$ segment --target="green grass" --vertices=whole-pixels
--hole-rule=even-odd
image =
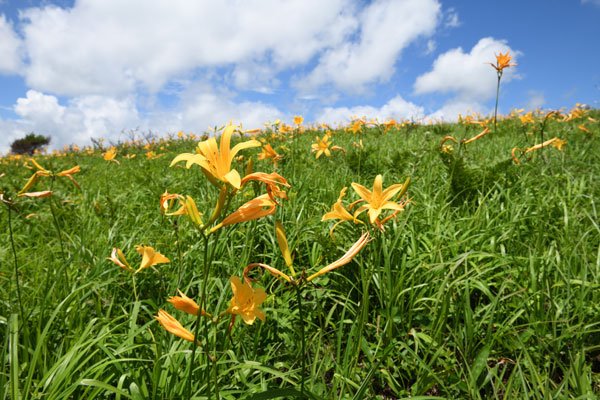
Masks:
[[[478,130],[458,125],[409,125],[384,132],[367,128],[362,135],[364,150],[351,145],[359,137],[338,130],[331,140],[347,150],[315,160],[309,148],[318,132],[308,131],[291,141],[263,135],[284,158],[275,170],[289,180],[288,198],[274,216],[224,228],[210,239],[209,281],[203,282],[204,251],[202,238],[187,219],[160,215],[158,198],[164,191],[192,195],[207,219],[218,193],[197,167],[189,169],[168,166],[176,154],[193,151],[195,140],[172,140],[154,143],[153,150],[163,156],[149,161],[140,145],[119,147],[119,164],[105,162],[98,152],[35,157],[46,168],[56,172],[80,164],[79,191],[65,178],[42,178],[32,190],[54,189],[52,198],[36,199],[15,198],[33,171],[24,168],[22,160],[0,160],[0,189],[16,204],[0,208],[0,356],[0,399],[184,399],[189,384],[194,398],[218,397],[225,399],[318,398],[329,399],[470,398],[474,399],[553,398],[596,398],[600,393],[600,235],[597,201],[600,197],[600,124],[587,121],[591,135],[576,129],[582,121],[547,123],[543,139],[558,136],[568,141],[563,151],[546,147],[518,166],[511,162],[511,149],[540,143],[539,128],[523,129],[516,118],[498,122],[498,131],[449,154],[440,153],[439,143],[446,134],[468,139]],[[331,238],[329,223],[319,221],[337,199],[341,189],[355,182],[371,187],[375,175],[383,174],[385,187],[411,178],[409,206],[366,246],[353,262],[301,288],[302,313],[295,289],[266,274],[256,276],[269,295],[262,307],[268,319],[247,326],[239,318],[229,336],[229,318],[201,326],[203,346],[196,351],[190,382],[188,377],[192,345],[168,333],[153,319],[161,307],[192,329],[196,318],[183,315],[165,301],[179,289],[199,302],[202,287],[207,286],[207,310],[215,315],[226,310],[232,294],[228,279],[250,263],[261,262],[287,271],[275,238],[274,219],[283,221],[297,270],[312,273],[341,256],[360,236],[362,225],[341,224]],[[132,276],[107,260],[113,247],[121,247],[132,264],[139,263],[135,244],[151,245],[172,261]],[[271,162],[256,160],[257,149],[250,149],[236,167],[241,174],[250,155],[255,157],[254,171],[273,172]],[[250,187],[233,200],[230,211],[257,194]],[[345,204],[358,198],[349,187]],[[306,370],[303,396],[301,387],[303,359]],[[136,158],[124,159],[126,153],[137,154]]]

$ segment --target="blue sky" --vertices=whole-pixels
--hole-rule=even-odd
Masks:
[[[353,116],[424,120],[428,118],[455,119],[459,113],[477,112],[490,113],[494,103],[496,74],[486,62],[494,62],[496,53],[510,51],[519,65],[504,72],[500,105],[502,113],[514,108],[569,108],[578,102],[600,108],[600,0],[531,0],[525,1],[403,0],[360,1],[356,0],[248,0],[244,1],[118,0],[0,0],[0,152],[6,152],[11,141],[31,131],[51,136],[54,148],[73,143],[90,144],[90,138],[125,139],[123,132],[136,128],[162,134],[179,131],[200,132],[231,120],[251,129],[278,118],[289,122],[294,115],[303,115],[306,121],[347,123]]]

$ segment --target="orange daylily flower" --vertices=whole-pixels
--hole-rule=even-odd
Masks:
[[[187,296],[182,292],[178,289],[179,296],[173,296],[167,300],[169,302],[177,309],[191,315],[197,316],[200,309],[199,305],[192,299]],[[201,313],[204,316],[209,316],[203,309]]]
[[[103,159],[110,162],[114,162],[118,164],[119,162],[120,161],[116,160],[117,150],[114,146],[110,148],[105,152],[103,154]]]
[[[361,198],[356,204],[364,202],[365,204],[359,207],[354,213],[355,218],[364,211],[368,212],[370,223],[378,225],[381,229],[381,224],[388,220],[377,220],[383,210],[388,209],[398,211],[403,211],[405,206],[405,202],[398,203],[390,200],[397,195],[402,196],[406,191],[410,182],[410,177],[402,184],[394,184],[383,191],[382,184],[382,175],[377,175],[374,182],[372,191],[357,183],[352,183],[352,187]]]
[[[239,314],[247,325],[252,325],[257,317],[262,321],[265,321],[265,313],[258,307],[263,303],[267,296],[263,288],[258,288],[254,289],[249,282],[243,281],[237,276],[232,276],[230,280],[233,293],[233,297],[230,302],[230,305],[226,312],[235,316]]]
[[[159,310],[158,314],[155,318],[167,331],[187,341],[194,342],[199,345],[199,343],[195,341],[194,334],[188,330],[183,327],[180,322],[164,310]]]
[[[267,194],[264,194],[253,199],[240,206],[237,210],[225,218],[222,222],[211,229],[211,233],[225,226],[233,224],[240,223],[261,218],[275,213],[277,203]]]
[[[566,143],[567,142],[557,137],[550,139],[540,144],[537,144],[525,150],[525,154],[530,152],[535,151],[544,147],[551,146],[556,148],[557,150],[562,151],[562,149]]]
[[[473,137],[462,141],[462,143],[466,145],[479,139],[491,132],[489,128],[486,126],[482,132]]]
[[[73,183],[77,188],[81,188],[80,187],[76,180],[72,176],[72,175],[81,171],[81,168],[77,165],[69,169],[56,173],[46,169],[43,167],[32,158],[29,160],[37,170],[28,180],[23,188],[19,191],[19,195],[24,193],[28,191],[37,181],[40,177],[57,176],[62,177],[66,177],[73,182]]]
[[[277,165],[277,162],[281,160],[282,156],[277,153],[272,147],[271,145],[267,143],[263,147],[261,153],[258,154],[258,159],[260,160],[269,159],[275,164],[273,165]]]
[[[247,175],[241,180],[241,186],[244,186],[247,182],[252,181],[257,181],[265,183],[266,187],[267,193],[271,199],[276,202],[276,198],[287,199],[287,195],[286,192],[280,189],[279,185],[290,187],[290,185],[286,179],[280,175],[274,172],[272,173],[255,172]]]
[[[357,133],[361,131],[363,126],[365,125],[365,122],[362,120],[360,119],[356,119],[358,120],[354,120],[348,128],[349,131],[356,134]]]
[[[133,269],[129,264],[126,259],[121,249],[117,248],[113,248],[111,255],[108,259],[117,265],[124,269],[128,270],[133,271]]]
[[[155,265],[165,263],[169,263],[170,261],[169,259],[160,253],[156,252],[153,247],[140,245],[136,247],[136,251],[142,256],[142,260],[139,268],[135,272],[139,272],[144,269]]]
[[[533,117],[533,113],[531,112],[529,112],[521,116],[519,116],[519,118],[522,124],[531,124],[535,122],[534,118]]]
[[[280,221],[276,221],[275,228],[276,234],[276,238],[281,252],[284,258],[285,263],[290,269],[293,275],[295,275],[295,272],[293,268],[293,262],[287,239],[283,225]]]
[[[488,63],[493,67],[500,73],[506,68],[509,67],[515,66],[518,64],[511,63],[512,57],[509,51],[508,51],[504,54],[500,53],[496,55],[496,64]]]
[[[330,157],[331,155],[331,150],[340,150],[345,152],[344,149],[338,146],[333,146],[330,148],[331,143],[329,135],[325,134],[323,138],[315,137],[316,142],[311,145],[311,151],[316,153],[316,159],[318,159],[321,155],[325,154],[325,156]]]
[[[188,153],[180,154],[171,162],[171,166],[181,161],[186,161],[186,168],[190,168],[194,164],[198,164],[209,180],[218,187],[218,181],[230,184],[234,189],[239,189],[241,185],[241,178],[237,170],[231,168],[231,163],[238,152],[244,149],[260,146],[260,142],[253,139],[245,142],[239,143],[230,149],[230,144],[231,136],[235,129],[234,125],[228,125],[221,135],[219,147],[215,138],[211,137],[205,141],[199,143],[196,150],[197,154]]]
[[[317,272],[308,277],[307,280],[309,282],[318,277],[322,275],[347,264],[356,256],[369,241],[369,234],[365,232],[341,258],[326,266]]]
[[[302,116],[296,115],[295,117],[294,115],[293,121],[295,125],[302,125],[302,124],[304,120]]]
[[[177,194],[171,194],[165,191],[160,198],[160,210],[164,215],[171,216],[187,215],[191,221],[200,226],[203,226],[202,215],[198,210],[194,199],[188,195],[184,196]],[[180,207],[178,210],[171,212],[168,211],[173,207],[175,201],[179,201]]]
[[[20,193],[19,192],[18,197],[40,198],[43,198],[52,196],[52,191],[45,190],[47,191],[30,192]]]
[[[341,191],[337,201],[333,205],[330,211],[323,215],[321,221],[332,220],[340,220],[336,222],[330,230],[330,234],[332,234],[336,226],[345,221],[353,221],[356,223],[362,223],[362,221],[358,220],[343,206],[342,201],[346,194],[347,188],[348,187],[344,187]]]
[[[59,176],[66,177],[78,188],[80,188],[80,186],[76,180],[72,177],[72,175],[81,171],[81,169],[79,165],[77,165],[67,170],[62,171],[56,174],[56,176]]]

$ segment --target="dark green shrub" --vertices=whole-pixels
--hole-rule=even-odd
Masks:
[[[25,136],[24,138],[15,140],[11,145],[11,152],[15,154],[28,154],[32,155],[36,150],[41,148],[49,144],[51,138],[41,135],[37,135],[32,132]]]

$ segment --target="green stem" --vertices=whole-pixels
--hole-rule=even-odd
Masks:
[[[9,235],[11,244],[11,248],[13,255],[14,263],[15,279],[17,296],[17,300],[19,304],[20,315],[21,321],[24,321],[24,312],[21,298],[21,294],[19,278],[19,271],[18,259],[16,251],[16,248],[14,240],[12,224],[12,213],[10,208],[7,204],[8,215],[8,219]]]
[[[139,300],[137,291],[137,287],[136,283],[135,274],[133,271],[131,275],[132,277],[132,284],[133,286],[134,296],[137,303]]]
[[[180,287],[182,281],[183,269],[183,260],[181,254],[181,246],[179,234],[178,224],[177,220],[174,220],[173,223],[175,233],[175,237],[177,246],[178,268],[179,269],[177,282],[176,289]]]
[[[299,284],[296,288],[296,294],[298,306],[299,314],[299,323],[301,342],[301,355],[300,353],[301,367],[300,390],[303,395],[304,392],[305,378],[306,374],[305,351],[305,347],[304,316],[304,311],[302,301],[301,288]]]
[[[188,380],[186,384],[186,398],[191,399],[191,385],[193,373],[193,367],[197,345],[199,338],[201,321],[202,311],[205,307],[206,301],[206,290],[209,273],[209,236],[203,233],[202,235],[204,247],[203,252],[204,252],[203,275],[201,286],[201,295],[198,314],[196,320],[196,324],[194,334],[195,342],[192,350],[189,367],[188,376]],[[209,390],[209,399],[210,397],[210,388]]]
[[[64,248],[62,233],[58,220],[56,216],[55,207],[53,203],[53,198],[50,199],[50,208],[53,219],[54,224],[57,234],[59,240],[62,262],[63,260],[63,264],[62,268],[64,273],[65,283],[70,287],[67,269],[67,261]]]
[[[497,89],[495,106],[494,117],[494,132],[498,131],[497,130],[497,112],[499,99],[499,95],[500,83],[502,75],[502,70],[498,71]]]

